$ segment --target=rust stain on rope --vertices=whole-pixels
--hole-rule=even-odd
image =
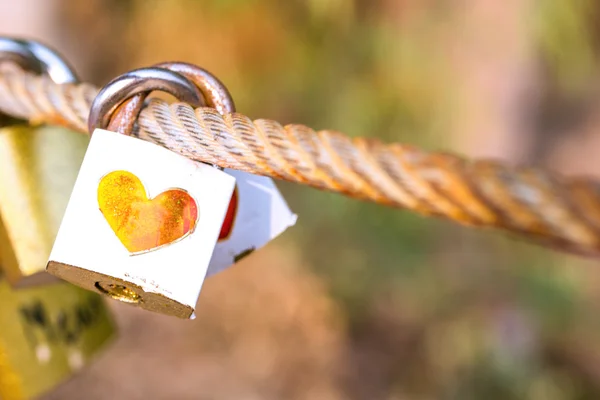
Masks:
[[[191,159],[307,185],[320,189],[338,192],[348,196],[413,211],[425,215],[446,218],[466,225],[497,228],[513,232],[545,245],[562,250],[590,256],[600,256],[600,183],[586,178],[567,178],[536,169],[512,167],[484,160],[469,161],[453,155],[427,152],[413,147],[399,144],[384,144],[377,140],[362,138],[351,139],[338,132],[330,131],[317,132],[303,125],[283,125],[271,120],[252,120],[241,114],[222,115],[214,109],[206,108],[195,109],[184,103],[169,104],[159,100],[151,100],[141,111],[132,132],[135,136],[160,145]],[[0,112],[36,123],[53,123],[86,132],[89,109],[98,89],[86,84],[56,85],[46,78],[32,75],[11,64],[1,64],[0,69]],[[141,102],[123,106],[118,112],[128,116],[138,111]],[[112,129],[130,129],[123,125],[125,119],[117,119]]]

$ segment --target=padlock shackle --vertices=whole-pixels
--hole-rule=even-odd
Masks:
[[[230,93],[224,84],[212,74],[204,69],[192,64],[181,62],[164,62],[151,67],[135,70],[120,76],[107,84],[100,92],[93,103],[88,121],[88,128],[91,132],[97,128],[106,129],[123,134],[128,135],[132,132],[136,119],[144,104],[144,100],[151,91],[156,90],[166,91],[176,97],[178,101],[189,102],[193,107],[204,106],[215,108],[220,114],[230,114],[236,111],[234,102]],[[175,79],[172,74],[178,75],[181,79]],[[193,101],[185,100],[193,95]],[[185,85],[179,83],[183,78]]]
[[[165,62],[155,65],[155,67],[164,68],[180,74],[190,80],[199,88],[202,93],[207,106],[214,108],[221,114],[231,114],[237,111],[232,96],[227,88],[218,78],[208,71],[200,67],[193,64],[182,62]]]
[[[0,63],[5,62],[13,62],[28,71],[38,74],[47,74],[53,82],[57,84],[74,83],[79,81],[73,69],[60,55],[57,51],[46,45],[34,40],[0,37]]]
[[[140,105],[147,94],[153,91],[161,91],[171,94],[180,100],[196,106],[200,106],[205,104],[203,95],[196,85],[181,74],[163,68],[152,67],[137,69],[126,73],[115,78],[102,88],[92,103],[88,121],[88,127],[90,134],[96,129],[106,129],[111,122],[114,113],[124,102],[138,97]],[[126,121],[131,127],[137,117],[139,110],[138,109],[127,116],[131,117]],[[126,133],[119,129],[114,129],[120,133]]]

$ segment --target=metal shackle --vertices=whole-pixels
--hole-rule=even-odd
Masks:
[[[137,96],[149,93],[153,91],[161,91],[169,93],[178,99],[196,106],[200,106],[204,104],[202,93],[195,84],[182,75],[163,68],[150,67],[133,70],[115,78],[102,88],[92,103],[88,121],[88,128],[90,133],[97,129],[104,129],[108,127],[115,112],[125,101]]]
[[[33,40],[0,37],[0,62],[14,62],[24,69],[34,73],[48,75],[53,82],[57,84],[74,83],[79,81],[71,66],[62,58],[58,52],[46,45]]]

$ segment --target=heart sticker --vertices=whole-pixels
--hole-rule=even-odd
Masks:
[[[104,176],[99,183],[97,195],[100,210],[117,237],[130,253],[139,253],[157,249],[181,239],[193,232],[198,218],[198,207],[195,200],[185,191],[181,189],[171,189],[161,193],[154,198],[150,199],[143,184],[137,176],[127,171],[120,170],[112,172]]]

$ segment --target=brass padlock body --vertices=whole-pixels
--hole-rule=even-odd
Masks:
[[[0,255],[7,280],[14,286],[25,286],[50,282],[55,279],[44,271],[57,232],[86,150],[89,139],[84,135],[58,127],[48,127],[12,126],[0,128]]]
[[[15,290],[0,275],[0,400],[20,400],[33,398],[50,390],[70,376],[84,365],[108,344],[114,332],[113,324],[100,295],[79,288],[70,284],[62,282],[38,287]]]

